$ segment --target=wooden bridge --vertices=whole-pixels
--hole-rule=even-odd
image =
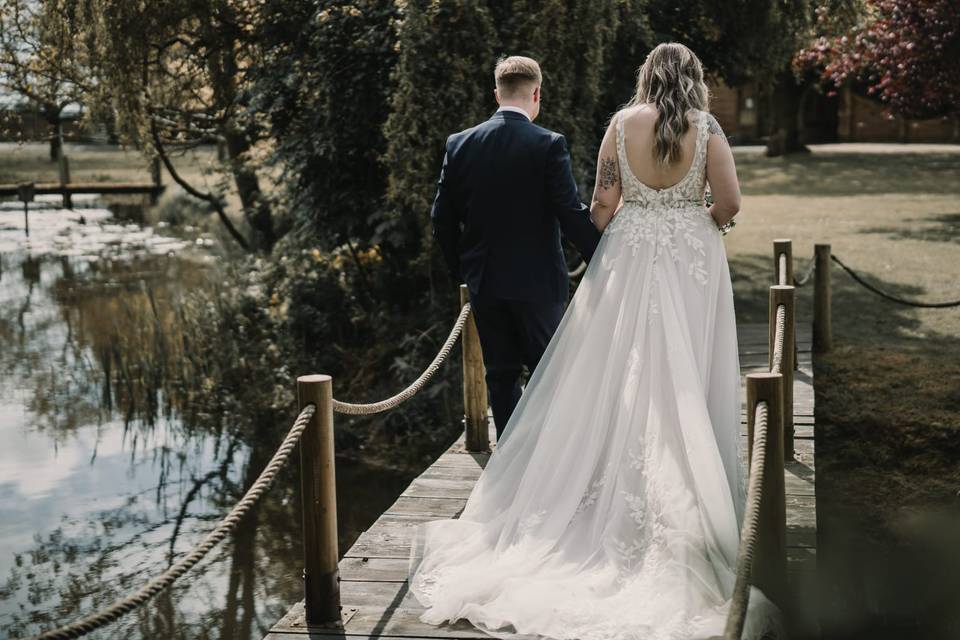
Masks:
[[[59,181],[46,183],[29,182],[14,184],[0,184],[0,197],[17,197],[26,204],[33,201],[35,195],[61,195],[64,209],[73,209],[72,196],[76,194],[119,195],[133,195],[142,194],[149,197],[151,204],[156,204],[165,189],[162,180],[161,166],[158,159],[154,158],[151,164],[151,182],[130,182],[118,183],[96,182],[75,182],[71,180],[69,161],[62,151],[58,158]]]
[[[407,573],[412,531],[421,522],[458,517],[489,457],[486,441],[495,442],[495,432],[487,420],[479,348],[471,321],[464,326],[463,351],[466,433],[410,484],[392,506],[357,540],[341,559],[336,557],[335,489],[327,474],[332,478],[332,418],[335,405],[328,376],[301,380],[301,405],[316,401],[320,432],[331,431],[312,442],[302,441],[306,595],[315,599],[308,625],[304,601],[297,604],[270,630],[266,640],[291,640],[328,635],[358,638],[467,638],[490,637],[466,622],[436,627],[418,620],[423,608],[408,590]],[[763,497],[759,499],[759,531],[754,560],[746,574],[785,610],[792,638],[818,638],[816,568],[815,418],[812,354],[815,333],[819,350],[829,349],[829,245],[817,246],[815,327],[795,327],[793,299],[794,279],[790,241],[775,241],[769,324],[750,324],[738,326],[741,371],[750,378],[743,397],[742,440],[745,457],[755,428],[767,429],[755,421],[754,407],[766,402],[770,428],[765,447],[768,454],[762,472]],[[321,460],[310,462],[315,453]]]
[[[436,626],[420,622],[422,608],[408,590],[407,572],[413,528],[426,521],[458,517],[490,455],[490,442],[495,439],[488,413],[482,354],[465,287],[461,287],[461,309],[452,330],[433,362],[411,385],[391,398],[368,404],[351,404],[334,399],[331,376],[315,375],[298,378],[299,414],[278,449],[243,497],[199,544],[137,590],[84,617],[37,635],[34,640],[73,640],[101,628],[149,601],[196,565],[231,532],[270,487],[277,474],[300,443],[305,601],[294,606],[269,632],[266,640],[298,640],[305,637],[464,639],[489,636],[466,623]],[[812,353],[830,350],[830,245],[815,245],[816,255],[804,277],[794,278],[791,241],[774,241],[772,285],[769,290],[769,324],[738,326],[741,367],[746,379],[741,441],[747,458],[747,494],[736,567],[736,576],[723,640],[740,640],[752,584],[783,609],[792,638],[818,638],[816,560],[815,432]],[[461,336],[465,434],[416,479],[370,529],[363,533],[342,559],[338,554],[333,413],[370,414],[389,410],[412,397],[427,384],[449,356]],[[815,274],[813,329],[795,327],[794,292]]]

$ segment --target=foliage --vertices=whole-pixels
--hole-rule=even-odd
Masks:
[[[387,176],[380,159],[386,148],[383,126],[389,112],[390,78],[397,57],[395,23],[399,13],[393,3],[380,0],[332,0],[317,8],[313,3],[278,2],[271,5],[263,40],[267,54],[257,69],[255,108],[267,116],[276,145],[274,158],[282,171],[281,184],[289,191],[290,204],[297,219],[312,229],[312,237],[321,247],[332,248],[352,239],[364,248],[374,235],[371,219],[381,211]]]
[[[534,2],[527,0],[515,0],[511,2],[490,3],[502,44],[500,54],[527,54],[540,62],[544,76],[543,101],[539,124],[563,133],[568,141],[578,183],[585,186],[592,183],[596,152],[607,120],[612,113],[603,107],[608,84],[606,76],[607,64],[624,65],[624,58],[621,54],[611,56],[620,24],[619,3],[585,0]],[[492,70],[489,63],[486,67],[485,87],[492,92]]]
[[[258,431],[288,422],[295,401],[293,380],[299,375],[321,372],[333,375],[336,397],[360,403],[391,395],[417,376],[433,357],[453,323],[454,309],[431,322],[419,314],[393,315],[384,306],[372,307],[360,294],[366,286],[359,281],[366,276],[375,282],[390,282],[381,272],[388,267],[375,249],[351,257],[346,247],[327,253],[285,240],[278,245],[274,257],[252,260],[247,269],[229,274],[225,288],[193,296],[183,308],[182,318],[191,368],[181,404],[197,419],[224,416],[224,425],[242,429],[241,440],[248,442],[264,435]],[[401,409],[373,418],[337,416],[338,451],[349,455],[364,451],[368,457],[390,460],[393,464],[431,454],[448,444],[458,423],[452,399],[456,397],[458,369],[455,358],[444,367],[430,387]]]
[[[63,110],[72,104],[81,104],[89,79],[89,71],[68,0],[49,0],[41,3],[22,0],[0,0],[0,87],[24,98],[35,106],[51,127],[51,159],[56,159],[61,143],[61,123]]]
[[[878,96],[894,113],[911,118],[928,118],[957,113],[960,108],[960,27],[960,4],[952,0],[864,0],[864,4],[854,6],[853,24],[836,23],[832,13],[823,7],[818,10],[820,37],[796,55],[795,64],[800,68],[818,70],[824,84],[837,88],[851,81],[863,83],[868,94]]]
[[[119,132],[129,141],[159,153],[172,177],[190,194],[209,203],[240,243],[267,252],[285,229],[276,221],[269,195],[261,189],[262,145],[266,131],[258,114],[251,109],[252,70],[263,56],[261,37],[264,31],[264,3],[241,0],[203,0],[187,3],[170,0],[141,4],[124,0],[73,0],[75,18],[85,36],[97,80],[96,105],[102,113],[116,114]],[[175,144],[183,150],[217,140],[223,144],[227,157],[222,167],[224,180],[209,193],[187,184],[168,160],[167,146]],[[239,196],[246,221],[252,233],[247,242],[233,228],[222,207],[229,177]]]
[[[384,162],[388,168],[387,201],[392,208],[381,225],[382,235],[388,243],[406,248],[405,253],[414,259],[413,270],[425,264],[428,276],[434,272],[429,248],[432,244],[428,215],[433,196],[446,136],[485,119],[495,109],[490,79],[496,37],[492,20],[484,2],[465,2],[458,0],[412,0],[404,4],[398,38],[399,58],[395,72],[390,114],[383,129],[388,142]]]

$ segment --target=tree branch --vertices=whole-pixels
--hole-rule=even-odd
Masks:
[[[150,119],[150,127],[155,150],[173,180],[190,195],[210,204],[229,233],[245,251],[250,252],[251,248],[245,237],[238,231],[226,214],[220,197],[214,194],[202,192],[190,185],[178,172],[171,161],[160,136],[156,121],[152,115],[147,115]]]

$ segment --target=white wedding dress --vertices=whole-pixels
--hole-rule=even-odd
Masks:
[[[617,143],[624,205],[610,223],[574,297],[460,517],[418,526],[411,555],[410,589],[426,609],[421,620],[437,624],[464,618],[491,635],[521,634],[583,640],[703,638],[722,635],[735,579],[735,565],[745,498],[744,470],[739,451],[740,375],[732,289],[722,237],[704,205],[707,117],[698,113],[694,160],[684,179],[661,191],[643,185],[630,170],[625,157],[623,129],[617,117]],[[778,629],[777,609],[754,587],[744,638]]]

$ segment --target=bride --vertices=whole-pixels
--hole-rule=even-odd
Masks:
[[[591,218],[604,234],[579,287],[459,519],[430,522],[417,528],[411,558],[410,588],[426,609],[421,619],[434,624],[465,619],[492,635],[529,634],[559,639],[704,638],[721,635],[735,580],[735,564],[745,500],[744,471],[739,455],[740,375],[731,281],[720,230],[738,212],[740,196],[732,153],[720,128],[707,109],[708,96],[699,59],[682,44],[656,46],[639,70],[636,96],[613,118],[601,144]],[[754,588],[744,637],[758,637],[776,626],[777,609]],[[710,185],[714,204],[704,206],[705,185]]]

